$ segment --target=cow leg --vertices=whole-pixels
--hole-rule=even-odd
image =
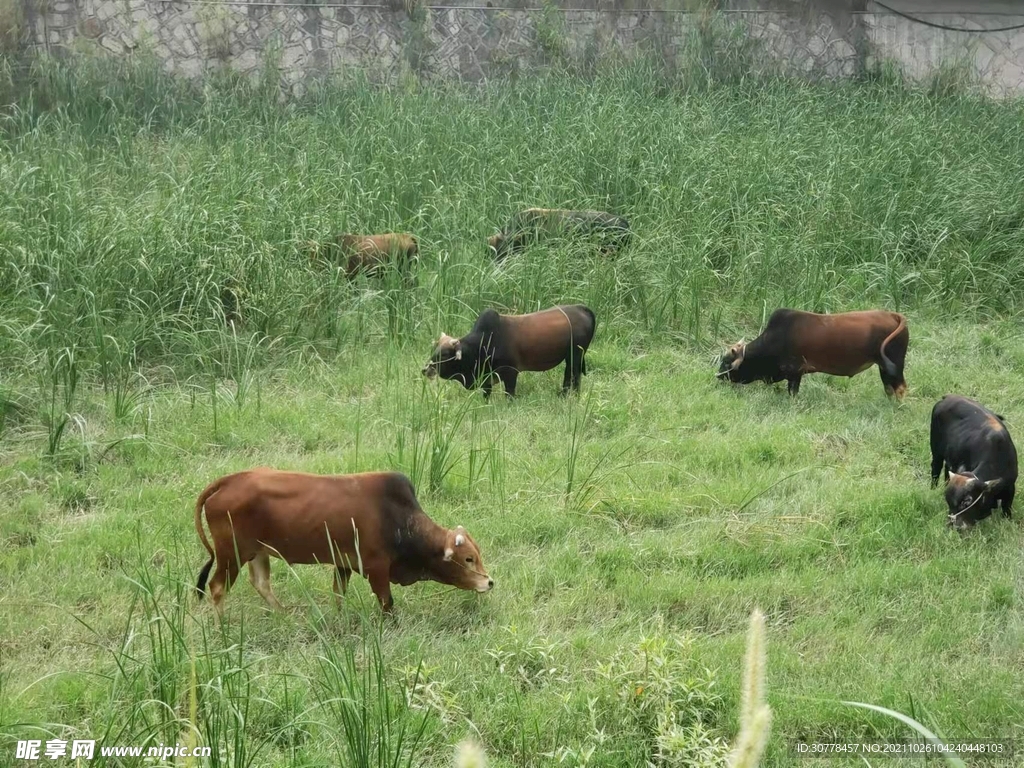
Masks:
[[[518,370],[512,369],[507,369],[498,374],[503,386],[506,394],[508,398],[514,398],[517,384],[518,374]]]
[[[1015,485],[1010,487],[1002,493],[1001,498],[1002,514],[1005,519],[1012,519],[1012,513],[1011,509],[1015,493]]]
[[[571,351],[569,356],[567,357],[562,389],[564,395],[571,386],[574,391],[579,391],[581,382],[583,359],[583,350],[577,347]]]
[[[904,375],[905,361],[909,344],[909,333],[905,330],[904,333],[891,340],[886,347],[885,354],[895,367],[895,374],[891,377],[883,372],[881,377],[887,395],[895,397],[900,402],[906,394],[907,384]],[[882,365],[879,370],[882,371]]]
[[[257,591],[270,607],[276,610],[284,610],[282,606],[272,591],[270,583],[270,557],[268,553],[263,552],[256,555],[248,564],[251,583]]]
[[[883,384],[886,395],[891,398],[894,397],[898,400],[902,400],[905,394],[907,386],[905,380],[901,374],[897,377],[891,377],[880,367],[880,377]]]
[[[932,454],[931,473],[931,487],[936,487],[940,473],[944,475],[944,480],[948,482],[948,467],[944,467],[944,458],[940,455]]]
[[[211,601],[216,611],[218,619],[223,615],[222,601],[227,592],[231,587],[239,573],[240,567],[233,551],[226,553],[217,553],[217,563],[215,573],[209,583],[209,592]]]
[[[385,613],[391,613],[393,608],[393,600],[390,585],[390,568],[385,564],[383,565],[375,564],[365,569],[372,590],[378,598],[382,608]]]
[[[796,396],[799,392],[802,376],[798,374],[788,378],[788,391],[791,396]]]

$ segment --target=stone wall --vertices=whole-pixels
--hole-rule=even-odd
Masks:
[[[769,68],[814,76],[846,76],[882,60],[895,61],[911,78],[926,78],[941,67],[956,66],[975,77],[983,88],[1000,97],[1024,90],[1024,29],[985,33],[983,29],[1024,23],[1024,14],[915,13],[933,24],[974,31],[947,31],[902,17],[867,2],[864,11],[851,12],[838,0],[789,8],[781,1],[762,0],[751,7],[718,12],[714,20],[715,35],[707,35],[708,16],[672,10],[569,9],[548,4],[536,9],[488,7],[500,1],[470,0],[459,5],[415,8],[413,0],[389,0],[389,5],[360,5],[328,1],[317,4],[252,0],[24,0],[27,50],[58,55],[90,51],[122,56],[141,51],[153,52],[168,70],[192,78],[225,66],[243,73],[256,73],[273,66],[292,90],[300,93],[312,77],[356,68],[379,78],[394,78],[411,72],[422,78],[455,78],[471,81],[558,63],[586,66],[615,57],[630,57],[642,50],[655,53],[664,63],[685,66],[688,56],[706,55],[709,46],[753,69]]]

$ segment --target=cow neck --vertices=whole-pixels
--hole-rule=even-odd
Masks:
[[[744,351],[745,357],[749,352],[756,356],[762,354],[766,345],[762,334],[746,344]]]
[[[433,562],[436,557],[443,557],[449,531],[433,521],[421,511],[416,513],[412,523],[415,533],[413,540],[416,546],[417,553],[425,565]]]

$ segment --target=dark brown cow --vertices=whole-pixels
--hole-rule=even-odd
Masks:
[[[773,312],[763,333],[747,345],[742,341],[732,346],[722,358],[717,376],[734,383],[765,381],[771,383],[787,380],[790,394],[797,395],[802,375],[819,372],[839,376],[852,377],[877,363],[886,394],[901,400],[906,392],[904,369],[910,334],[902,314],[881,310],[859,311],[835,314],[819,314],[789,309],[779,309]]]
[[[562,391],[579,389],[581,377],[586,373],[585,354],[595,334],[596,319],[592,311],[584,305],[566,305],[524,315],[501,315],[491,308],[479,315],[470,333],[459,339],[443,333],[422,373],[429,378],[456,379],[468,389],[480,382],[486,399],[490,394],[494,375],[500,379],[509,398],[514,396],[519,373],[523,371],[546,371],[566,362]]]
[[[1015,446],[1002,416],[986,408],[976,401],[959,395],[946,395],[933,406],[930,428],[931,465],[932,487],[936,485],[942,471],[947,482],[945,494],[948,510],[947,522],[952,527],[966,529],[991,515],[997,505],[1001,505],[1003,517],[1010,518],[1018,470],[1018,460]]]
[[[339,263],[344,269],[348,278],[353,278],[362,271],[371,276],[377,275],[385,265],[392,264],[401,269],[407,268],[418,256],[418,241],[415,236],[405,233],[389,233],[373,235],[358,235],[343,233],[334,237],[330,244],[312,244],[311,251],[314,257],[325,256]]]
[[[291,564],[327,564],[335,567],[335,592],[340,598],[353,571],[365,575],[385,612],[392,609],[391,583],[407,585],[428,579],[469,591],[486,592],[494,585],[486,571],[476,541],[460,526],[450,530],[435,524],[419,506],[412,483],[403,474],[390,472],[326,476],[259,468],[222,477],[203,490],[195,506],[195,528],[210,557],[198,576],[197,591],[201,600],[213,564],[218,565],[209,586],[212,602],[220,615],[222,599],[244,564],[248,563],[252,584],[270,606],[282,608],[270,588],[270,556],[277,557]],[[212,547],[201,524],[204,508],[213,543]]]
[[[516,213],[503,231],[491,236],[487,241],[494,258],[498,261],[522,251],[531,242],[541,238],[562,235],[594,238],[598,240],[603,253],[609,254],[625,246],[631,237],[630,224],[626,218],[602,211],[531,208]]]

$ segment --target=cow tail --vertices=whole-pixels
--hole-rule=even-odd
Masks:
[[[582,308],[586,313],[590,319],[592,327],[591,332],[591,336],[596,333],[596,329],[597,321],[594,312],[588,307],[582,304]]]
[[[199,496],[195,507],[194,518],[195,528],[203,545],[210,555],[209,559],[200,571],[196,587],[197,596],[200,600],[204,597],[207,580],[215,559],[215,552],[206,535],[202,522],[202,515],[204,506],[207,500],[222,487],[223,478],[209,485]]]
[[[596,331],[597,320],[594,312],[589,307],[585,306],[582,307],[589,317],[591,322],[591,341]],[[581,369],[581,375],[587,375],[586,362],[586,352],[582,350]]]
[[[895,365],[886,354],[885,350],[888,343],[903,332],[906,328],[906,322],[903,315],[899,313],[899,324],[883,341],[880,348],[880,355],[885,366],[887,375],[894,378],[899,375],[899,371]]]

